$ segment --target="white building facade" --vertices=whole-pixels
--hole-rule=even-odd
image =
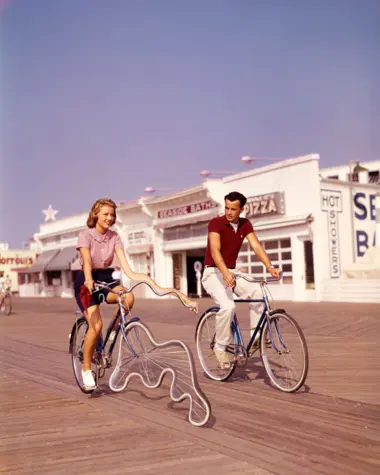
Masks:
[[[376,227],[380,226],[379,197],[379,187],[372,178],[380,168],[380,162],[369,162],[364,164],[371,172],[365,180],[362,169],[353,181],[340,180],[349,173],[351,178],[353,168],[348,166],[342,171],[319,169],[319,155],[313,154],[254,169],[218,180],[209,179],[197,186],[159,197],[146,198],[118,206],[118,220],[115,227],[122,239],[133,271],[150,274],[162,287],[174,287],[193,297],[205,295],[197,278],[197,270],[202,269],[207,243],[207,225],[212,218],[224,214],[224,196],[232,191],[239,191],[248,198],[244,214],[252,223],[272,262],[283,270],[283,280],[270,286],[273,298],[279,300],[312,301],[331,300],[380,301],[380,278],[369,278],[361,269],[375,264],[368,262],[368,250],[379,246],[379,238],[376,242]],[[88,213],[81,214],[42,224],[39,233],[35,236],[41,247],[41,255],[27,273],[38,276],[39,286],[34,285],[27,294],[72,296],[73,273],[78,270],[78,255],[75,247],[79,231],[85,228]],[[242,271],[258,276],[265,276],[265,269],[248,245],[244,243],[238,258],[238,265]],[[150,290],[139,286],[137,297],[154,297]]]

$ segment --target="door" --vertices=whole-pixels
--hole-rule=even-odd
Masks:
[[[314,270],[313,247],[313,246],[311,241],[304,241],[304,249],[305,265],[306,287],[308,289],[315,289]]]

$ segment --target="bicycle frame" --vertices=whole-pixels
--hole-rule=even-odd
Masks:
[[[136,356],[134,351],[132,347],[129,343],[124,330],[126,324],[131,322],[141,320],[137,317],[133,317],[127,321],[126,316],[125,309],[122,303],[121,296],[122,295],[118,295],[118,310],[115,316],[108,326],[106,333],[104,341],[101,333],[96,346],[95,350],[99,352],[104,356],[104,350],[118,318],[121,317],[116,332],[115,337],[112,342],[109,349],[108,354],[112,354],[121,329],[122,334],[126,342],[132,353]]]
[[[118,318],[121,317],[118,327],[117,326],[115,337],[112,342],[109,349],[108,354],[112,354],[121,329],[127,342],[127,339],[124,330],[125,326],[127,323],[141,320],[137,317],[133,317],[127,321],[126,316],[125,309],[122,303],[121,296],[122,295],[118,295],[118,310],[116,314],[108,326],[105,338],[103,338],[102,332],[99,337],[95,348],[95,352],[98,352],[105,356],[105,348],[109,340],[111,334]],[[78,324],[79,320],[84,319],[82,320],[86,321],[86,319],[82,312],[76,311],[77,318],[74,327]],[[72,329],[70,336],[69,352],[72,353],[72,348],[74,331]],[[130,346],[128,342],[126,343]],[[132,352],[134,350],[131,348]]]
[[[257,335],[261,330],[266,319],[268,327],[270,339],[273,346],[276,352],[280,353],[281,351],[277,346],[274,340],[270,323],[270,314],[271,310],[268,297],[264,287],[266,283],[260,283],[261,290],[263,295],[263,299],[234,299],[234,303],[263,303],[264,307],[258,323],[249,341],[247,346],[245,347],[242,334],[241,333],[236,312],[234,315],[231,325],[234,337],[235,344],[245,348],[245,351],[249,354]],[[278,335],[280,342],[284,349],[286,349],[286,345],[283,342],[280,333],[279,328],[275,322],[276,327],[276,331]]]

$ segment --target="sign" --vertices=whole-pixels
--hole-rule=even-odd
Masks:
[[[197,272],[201,272],[203,268],[202,262],[198,261],[195,261],[194,264],[194,271]]]
[[[189,205],[185,205],[180,207],[159,211],[158,212],[158,218],[161,219],[169,218],[178,216],[182,216],[218,207],[218,204],[210,200],[205,201]]]
[[[264,195],[260,195],[248,198],[244,209],[247,218],[252,217],[257,217],[270,215],[274,215],[285,214],[284,192],[275,192],[268,194]]]
[[[34,259],[30,257],[20,257],[16,256],[12,257],[3,257],[0,253],[0,264],[5,265],[28,266],[34,263]]]
[[[329,258],[330,258],[330,278],[339,278],[341,274],[341,266],[339,248],[339,227],[338,214],[342,212],[342,196],[340,191],[325,190],[321,190],[321,205],[322,211],[326,212],[327,216],[328,230]]]
[[[356,192],[353,197],[353,201],[355,229],[355,237],[356,247],[355,252],[357,257],[363,257],[368,247],[376,245],[376,235],[375,231],[376,227],[376,208],[375,204],[376,198],[376,194],[363,191],[359,192]]]
[[[128,245],[150,243],[151,241],[151,231],[149,230],[140,230],[136,231],[132,231],[127,234]]]

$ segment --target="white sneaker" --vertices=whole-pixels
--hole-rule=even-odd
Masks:
[[[91,370],[83,371],[82,369],[82,378],[84,387],[88,390],[91,390],[96,388],[96,384]]]

